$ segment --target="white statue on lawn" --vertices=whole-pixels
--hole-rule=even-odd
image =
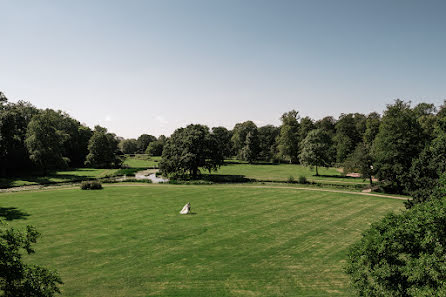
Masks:
[[[188,202],[183,208],[180,212],[180,214],[187,214],[191,212],[191,204]]]

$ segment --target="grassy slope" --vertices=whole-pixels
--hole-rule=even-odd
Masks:
[[[137,155],[133,157],[127,156],[123,164],[131,168],[141,168],[158,167],[158,163],[161,159],[161,157],[150,157],[146,155]]]
[[[66,171],[55,171],[46,176],[28,176],[5,178],[0,178],[0,187],[12,187],[28,185],[46,184],[50,183],[67,182],[75,181],[80,179],[97,178],[109,176],[113,176],[119,169],[104,169],[82,168],[75,169]]]
[[[99,191],[81,191],[76,189],[0,194],[0,207],[14,207],[29,214],[26,218],[9,221],[14,226],[34,225],[44,234],[37,245],[37,252],[29,260],[57,269],[64,280],[63,296],[294,296],[340,296],[351,295],[347,287],[347,278],[342,269],[347,247],[359,238],[361,232],[389,211],[401,208],[403,202],[389,199],[346,194],[280,189],[239,188],[231,186],[113,185]],[[188,200],[195,215],[182,216],[177,213]]]
[[[248,178],[266,181],[279,181],[286,182],[290,176],[293,176],[296,181],[300,175],[305,176],[309,181],[328,182],[340,182],[345,183],[366,184],[368,183],[361,178],[356,178],[342,177],[336,168],[320,168],[318,169],[320,176],[315,176],[315,169],[311,169],[300,165],[289,164],[271,165],[241,164],[228,164],[220,168],[216,174],[231,175],[243,175]]]

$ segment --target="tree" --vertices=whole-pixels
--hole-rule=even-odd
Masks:
[[[231,140],[233,145],[234,152],[237,156],[239,159],[243,159],[243,153],[242,151],[246,144],[246,138],[249,132],[251,132],[253,136],[258,134],[253,131],[257,131],[257,127],[254,122],[250,121],[248,121],[241,123],[237,123],[234,127],[232,136]]]
[[[118,155],[119,148],[118,147],[118,141],[115,134],[109,133],[108,134],[107,129],[96,125],[93,134],[90,140],[88,145],[89,153],[86,158],[85,165],[89,167],[100,168],[116,168],[121,165],[122,161]]]
[[[46,109],[33,117],[29,123],[27,129],[25,142],[31,159],[38,167],[43,169],[43,173],[46,174],[48,169],[53,168],[64,168],[68,166],[69,159],[64,156],[64,143],[70,137],[65,131],[58,129],[58,122],[59,118],[56,111],[50,109]]]
[[[156,141],[151,142],[148,146],[146,150],[146,154],[148,154],[151,156],[161,156],[163,151],[164,146],[167,141],[167,139],[164,135],[160,135]]]
[[[265,161],[270,161],[274,159],[277,154],[277,144],[276,140],[280,132],[280,128],[276,127],[272,125],[267,125],[258,128],[259,151],[258,158]]]
[[[137,140],[133,139],[123,139],[119,144],[119,146],[121,150],[124,154],[135,154],[138,150],[138,145]]]
[[[350,154],[344,162],[343,167],[344,173],[351,172],[359,172],[364,179],[369,179],[370,185],[372,187],[373,183],[372,177],[374,173],[372,159],[365,143],[359,143],[352,154]]]
[[[292,110],[283,114],[281,117],[282,124],[280,128],[280,133],[278,139],[278,147],[280,155],[289,159],[290,163],[297,163],[299,159],[299,152],[300,150],[299,145],[300,141],[299,136],[299,121],[298,111]]]
[[[5,176],[13,174],[23,170],[32,168],[33,164],[29,158],[29,154],[25,143],[27,127],[32,117],[38,113],[38,109],[33,106],[29,103],[20,100],[18,103],[9,103],[3,93],[0,93],[0,176]]]
[[[212,129],[212,133],[214,136],[218,146],[222,151],[224,158],[228,158],[232,156],[232,144],[231,139],[232,135],[231,131],[230,131],[224,127],[213,127]]]
[[[328,167],[332,165],[334,152],[330,136],[324,131],[319,129],[317,129],[309,132],[307,136],[303,141],[301,146],[302,150],[299,157],[301,163],[305,166],[316,166],[316,175],[318,175],[318,166]]]
[[[259,140],[257,132],[257,130],[253,130],[247,134],[245,142],[245,146],[243,147],[241,155],[243,160],[245,160],[249,162],[249,163],[253,163],[257,158],[259,150],[260,150],[259,145]]]
[[[343,163],[348,156],[353,152],[356,147],[362,140],[362,136],[366,128],[366,119],[364,115],[356,113],[357,114],[341,114],[341,115],[335,126],[336,132],[334,139],[336,144],[336,160],[338,164]]]
[[[377,223],[372,224],[371,228],[363,233],[361,240],[352,246],[348,254],[348,259],[345,271],[350,275],[352,283],[359,296],[446,296],[446,263],[444,255],[446,254],[446,234],[444,226],[446,225],[446,199],[435,199],[428,202],[419,204],[409,210],[395,214],[390,214]]]
[[[155,136],[146,134],[141,134],[136,141],[137,143],[137,152],[142,154],[143,153],[145,152],[150,143],[155,141],[157,140]]]
[[[377,177],[386,183],[389,190],[399,193],[403,192],[404,186],[409,180],[409,172],[413,159],[417,158],[424,145],[423,133],[416,116],[409,104],[397,99],[393,105],[388,105],[382,119],[379,131],[374,141],[371,152],[377,172]]]
[[[26,232],[20,232],[13,229],[5,229],[4,224],[0,222],[0,292],[3,292],[2,296],[9,297],[27,297],[31,296],[46,297],[50,297],[60,292],[58,285],[63,284],[57,273],[41,266],[33,265],[28,265],[24,263],[22,254],[24,250],[28,254],[33,254],[32,244],[36,243],[39,234],[33,226],[27,226]]]
[[[215,138],[211,136],[208,126],[191,124],[184,128],[180,128],[175,131],[168,140],[164,148],[160,165],[160,169],[163,174],[170,176],[184,176],[188,173],[193,179],[197,178],[201,168],[207,168],[209,171],[217,169],[223,162],[223,156],[220,150],[216,150],[216,145]]]
[[[446,132],[442,132],[429,144],[425,147],[418,157],[412,163],[409,173],[409,178],[405,185],[407,191],[413,199],[406,203],[406,207],[410,208],[416,204],[429,200],[439,183],[441,175],[446,171]]]
[[[381,118],[379,114],[375,112],[371,112],[367,117],[366,122],[366,128],[363,135],[363,140],[364,144],[368,150],[370,150],[375,139],[379,131],[379,129]]]
[[[310,117],[305,117],[300,119],[299,128],[299,139],[302,141],[307,136],[309,132],[315,129],[316,129],[316,127],[313,121]]]

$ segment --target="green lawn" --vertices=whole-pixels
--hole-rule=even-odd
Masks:
[[[132,157],[130,156],[126,156],[126,158],[123,164],[123,165],[127,166],[131,168],[143,168],[158,167],[158,163],[161,159],[161,157],[151,157],[147,155],[136,155]]]
[[[288,164],[273,165],[271,164],[228,164],[223,166],[214,174],[227,175],[244,175],[246,178],[255,179],[259,181],[277,181],[286,182],[292,175],[297,182],[299,176],[305,176],[310,181],[325,183],[362,184],[366,185],[369,183],[360,178],[343,177],[339,171],[335,168],[318,168],[320,176],[315,176],[315,168],[311,169],[300,165]]]
[[[9,216],[9,225],[23,227],[27,224],[35,225],[43,235],[36,246],[36,253],[29,260],[58,270],[64,282],[63,296],[231,296],[351,296],[343,269],[348,246],[359,239],[360,233],[386,213],[403,208],[403,202],[386,198],[362,196],[355,194],[335,193],[278,188],[261,188],[245,185],[181,186],[169,185],[116,184],[99,191],[82,191],[78,189],[64,189],[0,194],[0,215]],[[181,216],[177,213],[190,200],[194,215]]]
[[[45,176],[41,176],[33,175],[17,177],[4,178],[0,178],[0,187],[4,188],[7,187],[14,187],[28,185],[33,185],[55,183],[76,181],[84,179],[93,178],[99,178],[103,177],[112,176],[116,174],[120,169],[104,169],[82,168],[75,169],[66,171],[55,171]]]

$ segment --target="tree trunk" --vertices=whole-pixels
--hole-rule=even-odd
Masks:
[[[318,166],[316,164],[316,176],[319,176],[318,171]]]
[[[370,183],[370,187],[374,186],[373,185],[372,175],[370,175],[369,178]]]

